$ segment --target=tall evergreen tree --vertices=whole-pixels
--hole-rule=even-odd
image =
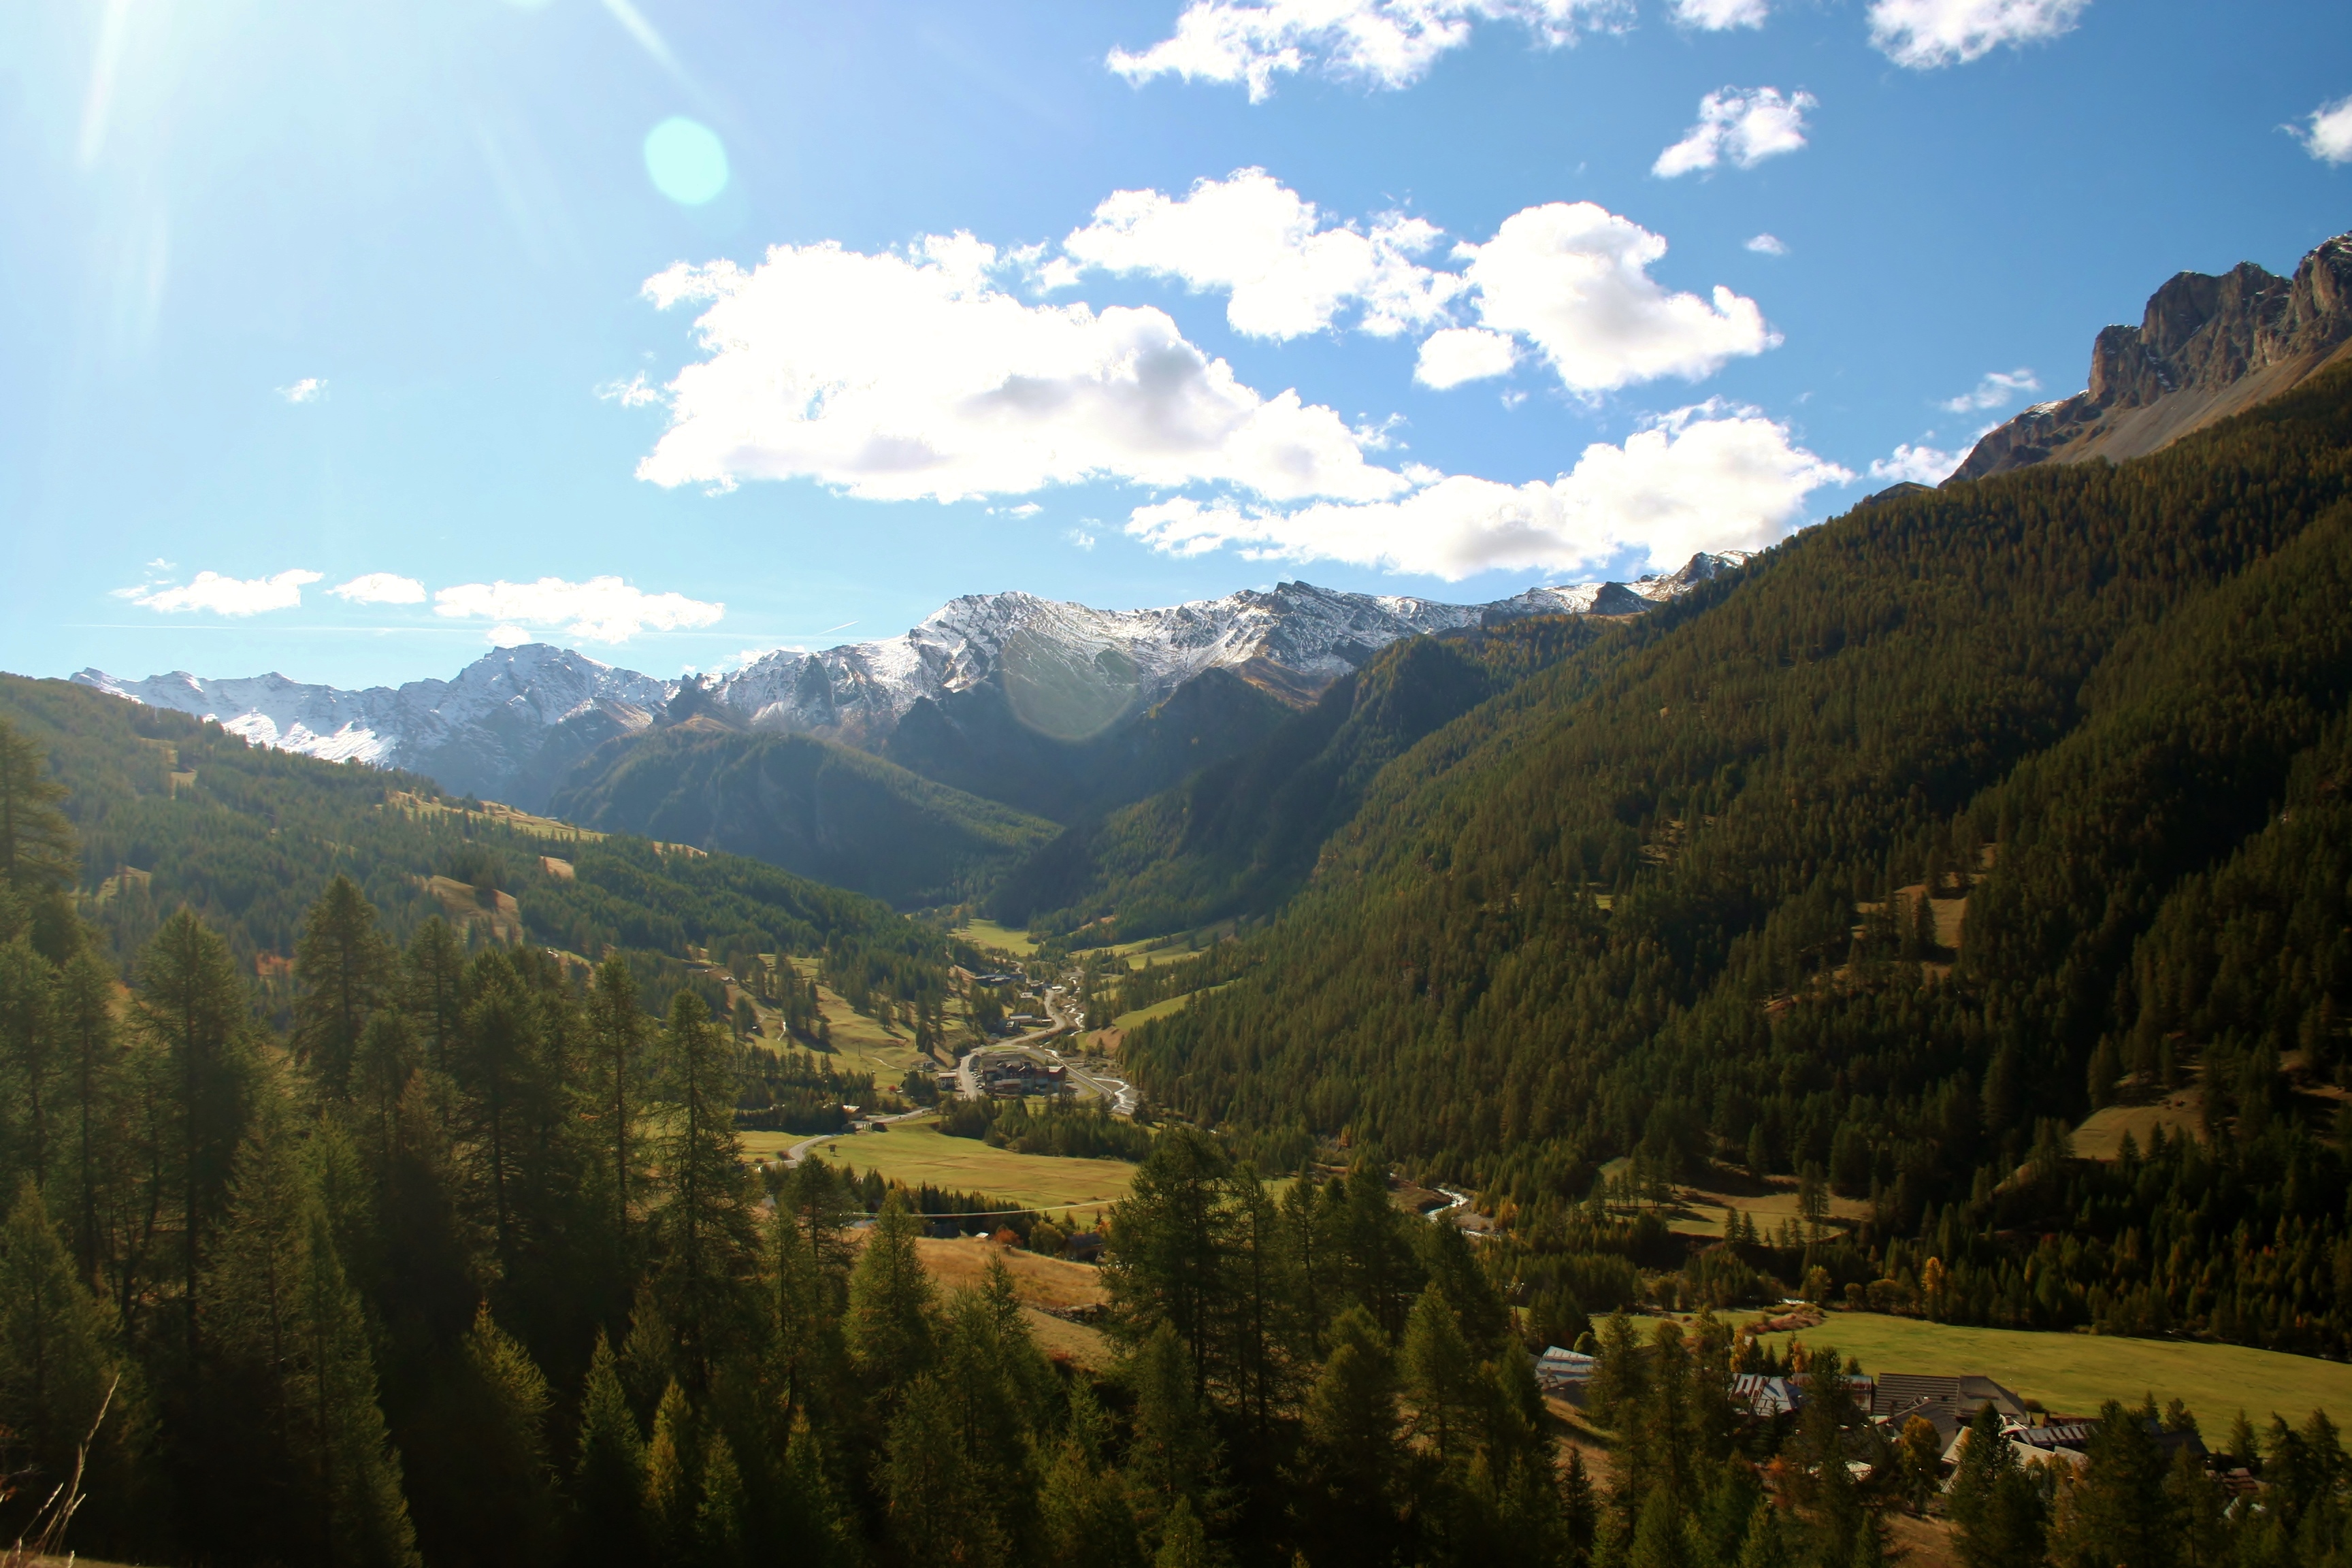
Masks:
[[[171,1162],[168,1176],[178,1220],[179,1280],[184,1379],[194,1375],[200,1355],[203,1300],[210,1244],[224,1210],[233,1158],[246,1132],[252,1071],[247,994],[224,942],[184,907],[165,921],[140,960],[137,1025],[160,1051],[167,1078],[170,1148],[155,1152]]]
[[[595,971],[589,996],[590,1026],[597,1079],[595,1113],[604,1125],[614,1235],[625,1235],[631,1226],[631,1205],[637,1198],[637,1124],[644,1111],[646,1016],[640,1009],[635,978],[625,960],[617,955],[607,958]]]
[[[646,1485],[646,1444],[625,1394],[608,1339],[599,1333],[580,1402],[578,1452],[572,1473],[573,1516],[576,1521],[572,1559],[593,1568],[618,1568],[643,1561]]]
[[[845,1325],[848,1348],[861,1380],[887,1394],[928,1366],[932,1357],[931,1310],[936,1291],[913,1246],[919,1224],[900,1194],[894,1192],[884,1201],[850,1278]]]
[[[661,1044],[662,1131],[657,1143],[665,1193],[657,1215],[663,1312],[676,1337],[679,1363],[698,1388],[707,1385],[711,1363],[740,1327],[740,1286],[753,1274],[758,1242],[750,1186],[733,1125],[739,1087],[731,1046],[692,990],[677,992]]]
[[[0,884],[25,895],[72,884],[79,873],[79,853],[72,826],[57,805],[70,792],[51,774],[41,748],[5,717],[0,717]]]
[[[0,1231],[0,1428],[21,1446],[16,1466],[30,1472],[17,1482],[26,1491],[43,1493],[71,1473],[79,1447],[93,1436],[121,1368],[110,1348],[105,1310],[80,1279],[49,1217],[38,1189],[28,1177],[22,1179]],[[120,1431],[131,1402],[126,1396],[109,1418]]]
[[[1299,1528],[1324,1546],[1317,1560],[1336,1568],[1359,1568],[1388,1563],[1399,1550],[1399,1483],[1403,1457],[1398,1437],[1397,1384],[1391,1354],[1374,1318],[1358,1304],[1338,1317],[1330,1331],[1330,1352],[1306,1400],[1299,1461]]]
[[[383,1004],[397,973],[398,952],[377,929],[377,912],[347,875],[337,874],[310,909],[296,944],[296,975],[299,984],[291,1044],[298,1057],[309,1066],[321,1095],[332,1103],[350,1098],[352,1075],[368,1020]]]

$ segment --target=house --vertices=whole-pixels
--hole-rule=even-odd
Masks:
[[[1580,1405],[1598,1363],[1596,1357],[1555,1346],[1547,1349],[1536,1362],[1535,1374],[1539,1389],[1548,1394],[1559,1394]]]
[[[1958,1434],[1985,1406],[1990,1405],[2005,1424],[2024,1424],[2028,1412],[2021,1397],[1990,1377],[1970,1374],[1948,1375],[1888,1373],[1877,1376],[1866,1406],[1873,1421],[1900,1431],[1914,1415],[1927,1419],[1938,1434],[1939,1447],[1949,1448]]]
[[[1796,1381],[1786,1377],[1745,1373],[1736,1375],[1732,1381],[1732,1397],[1734,1404],[1758,1418],[1768,1419],[1795,1412],[1802,1404],[1802,1390]]]
[[[2039,1426],[2004,1423],[2003,1435],[2021,1463],[2028,1465],[2063,1465],[2078,1470],[2087,1463],[2089,1444],[2103,1424],[2095,1419],[2073,1420],[2060,1419]],[[2176,1451],[2185,1449],[2201,1464],[2208,1453],[2196,1432],[2169,1430],[2153,1417],[2137,1417],[2168,1461]],[[1945,1451],[1946,1462],[1957,1464],[1964,1450],[1969,1433],[1965,1426]]]

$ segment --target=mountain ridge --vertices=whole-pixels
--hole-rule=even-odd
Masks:
[[[1746,559],[1738,552],[1696,556],[1677,572],[1634,581],[1542,587],[1480,605],[1333,591],[1297,582],[1150,610],[1102,611],[1017,592],[961,596],[900,636],[816,651],[778,649],[727,674],[667,679],[606,664],[574,650],[537,643],[491,651],[448,679],[352,690],[295,681],[280,674],[207,680],[181,670],[134,681],[87,668],[71,680],[120,698],[207,718],[256,743],[330,760],[411,768],[454,790],[537,809],[548,804],[572,768],[612,740],[656,729],[683,693],[693,691],[698,710],[750,730],[811,733],[882,755],[917,704],[946,705],[985,687],[1002,694],[1017,723],[1049,740],[1085,743],[1212,669],[1222,669],[1295,708],[1398,638],[1531,615],[1639,615]]]
[[[2087,388],[2075,395],[2036,405],[1982,436],[1946,484],[1988,477],[2040,463],[2139,457],[2295,386],[2352,356],[2352,232],[2326,240],[2304,257],[2289,279],[2248,261],[2218,277],[2183,270],[2151,294],[2139,326],[2108,325],[2095,339]]]

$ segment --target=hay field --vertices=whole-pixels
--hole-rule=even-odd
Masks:
[[[1867,1313],[1832,1312],[1820,1326],[1797,1332],[1803,1342],[1859,1358],[1865,1372],[1901,1371],[1939,1374],[1969,1373],[1988,1375],[2054,1411],[2091,1415],[2108,1397],[2134,1404],[2151,1392],[2160,1405],[2176,1396],[2186,1402],[2209,1434],[2220,1434],[2241,1407],[2259,1427],[2273,1411],[2297,1425],[2313,1407],[2324,1408],[2340,1424],[2352,1416],[2352,1365],[2233,1345],[1955,1326]],[[1766,1335],[1766,1342],[1783,1347],[1790,1334]]]

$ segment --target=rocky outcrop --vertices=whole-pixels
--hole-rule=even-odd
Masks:
[[[2035,405],[1983,437],[1947,484],[2046,462],[2137,457],[2281,393],[2332,364],[2352,362],[2352,233],[2326,241],[2305,257],[2290,280],[2247,262],[2219,277],[2183,271],[2166,282],[2149,300],[2140,326],[2106,326],[2095,342],[2087,389],[2073,397]]]

